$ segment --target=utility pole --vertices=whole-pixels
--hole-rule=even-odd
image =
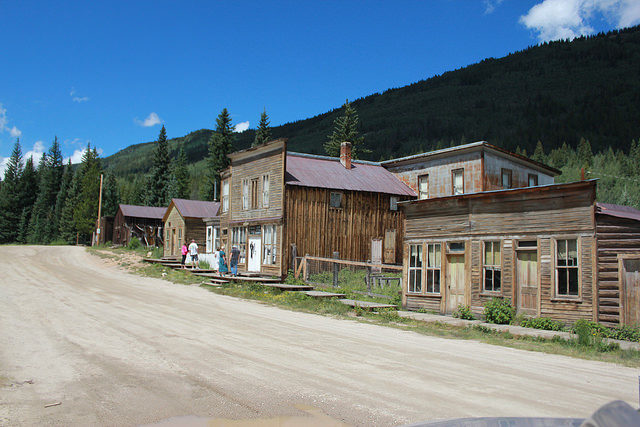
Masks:
[[[98,223],[96,241],[97,241],[97,245],[99,245],[101,240],[101,210],[102,196],[103,178],[103,174],[101,174],[100,177],[100,185],[99,196],[98,217]]]

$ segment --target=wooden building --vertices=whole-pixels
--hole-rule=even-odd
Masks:
[[[279,276],[284,276],[290,267],[291,248],[294,244],[298,255],[308,254],[330,258],[334,252],[339,252],[339,258],[362,261],[371,259],[372,241],[380,242],[385,263],[399,263],[402,259],[400,249],[403,231],[403,215],[396,209],[399,201],[415,198],[414,192],[378,163],[352,160],[349,142],[342,145],[341,159],[286,152],[286,140],[276,140],[260,146],[230,154],[231,166],[222,176],[221,207],[221,229],[222,243],[228,253],[233,245],[241,250],[239,270]]]
[[[492,145],[484,141],[472,143],[382,162],[381,165],[393,173],[401,180],[415,191],[419,199],[441,197],[495,190],[553,184],[554,178],[560,171],[528,158]]]
[[[116,245],[127,245],[132,237],[137,237],[144,244],[148,246],[159,246],[163,245],[163,240],[162,231],[163,223],[162,218],[166,211],[166,208],[120,204],[117,212],[113,220],[113,227],[112,242]]]
[[[219,202],[213,202],[181,199],[173,198],[162,219],[164,226],[165,234],[164,257],[176,257],[181,256],[181,246],[185,241],[188,245],[193,238],[199,246],[201,253],[206,247],[206,233],[205,218],[210,218],[217,217],[220,204]]]
[[[449,314],[460,305],[469,305],[475,313],[481,313],[486,302],[492,297],[509,298],[519,312],[534,316],[547,317],[566,322],[573,322],[581,318],[612,325],[639,323],[640,249],[640,211],[630,208],[595,204],[596,181],[582,181],[573,183],[465,194],[399,203],[405,214],[403,304],[408,309],[427,309]]]

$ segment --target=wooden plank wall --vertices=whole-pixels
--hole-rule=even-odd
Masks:
[[[615,326],[620,324],[620,286],[618,278],[618,254],[627,254],[640,253],[640,222],[636,221],[597,214],[596,219],[597,253],[598,266],[597,281],[598,319],[601,323]]]
[[[390,211],[390,195],[376,193],[344,191],[344,209],[329,208],[330,193],[336,190],[288,185],[286,189],[285,204],[285,227],[283,243],[284,271],[289,268],[290,258],[289,254],[291,244],[296,243],[298,255],[311,254],[309,255],[331,258],[334,251],[338,251],[342,260],[366,261],[370,258],[371,238],[383,238],[386,229],[396,229],[396,263],[402,263],[402,239],[404,228],[404,215],[399,211]]]

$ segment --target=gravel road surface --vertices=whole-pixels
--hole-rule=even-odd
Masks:
[[[431,337],[396,329],[280,309],[215,294],[194,286],[184,286],[129,274],[76,247],[1,246],[0,251],[0,425],[134,425],[159,422],[174,417],[184,421],[201,417],[231,419],[269,419],[275,417],[316,420],[316,424],[329,425],[334,420],[354,425],[391,425],[456,417],[523,416],[586,417],[605,402],[620,398],[637,407],[638,370],[615,365],[493,346],[476,342]]]

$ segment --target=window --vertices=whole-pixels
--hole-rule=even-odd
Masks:
[[[429,189],[428,180],[429,176],[427,175],[423,175],[418,177],[418,186],[419,198],[420,200],[429,198]]]
[[[484,242],[484,264],[483,268],[484,286],[484,291],[489,292],[500,292],[501,288],[501,259],[500,242],[497,241]]]
[[[257,209],[259,205],[258,203],[259,199],[259,180],[260,179],[256,178],[251,180],[251,191],[250,195],[251,195],[250,199],[251,203],[251,209]]]
[[[422,245],[410,245],[409,273],[408,292],[413,293],[420,293],[422,290]]]
[[[276,264],[277,244],[277,225],[264,225],[263,228],[263,259],[262,263],[271,265]]]
[[[239,264],[244,264],[246,261],[246,227],[234,227],[232,230],[232,246],[237,246],[240,252],[239,259]]]
[[[452,171],[452,181],[453,195],[457,195],[464,194],[464,169],[457,169]]]
[[[222,183],[222,211],[226,213],[229,209],[229,181],[225,179]]]
[[[244,210],[248,210],[249,208],[249,180],[247,179],[243,179],[242,182],[242,209]]]
[[[182,228],[179,228],[178,231],[178,238],[182,238]]]
[[[565,239],[556,241],[556,296],[579,296],[579,274],[577,244],[577,239]]]
[[[464,253],[465,249],[465,242],[452,242],[448,243],[448,253]]]
[[[397,204],[399,200],[400,199],[396,196],[390,196],[390,210],[393,211],[397,211]]]
[[[537,241],[535,240],[521,240],[517,242],[517,248],[526,250],[527,249],[536,249],[537,247]]]
[[[206,250],[205,248],[206,253],[211,253],[213,250],[213,226],[207,226],[206,229]]]
[[[503,168],[501,170],[501,175],[502,187],[505,188],[512,188],[512,170]]]
[[[268,207],[269,205],[269,175],[263,175],[262,178],[262,206],[264,207]]]
[[[330,207],[333,208],[342,208],[343,194],[344,193],[336,192],[331,192],[330,195]]]
[[[426,289],[427,293],[435,293],[440,294],[441,262],[441,244],[428,244],[427,247],[427,287]]]
[[[538,176],[535,174],[529,174],[528,177],[528,186],[532,187],[534,186],[538,186]]]

